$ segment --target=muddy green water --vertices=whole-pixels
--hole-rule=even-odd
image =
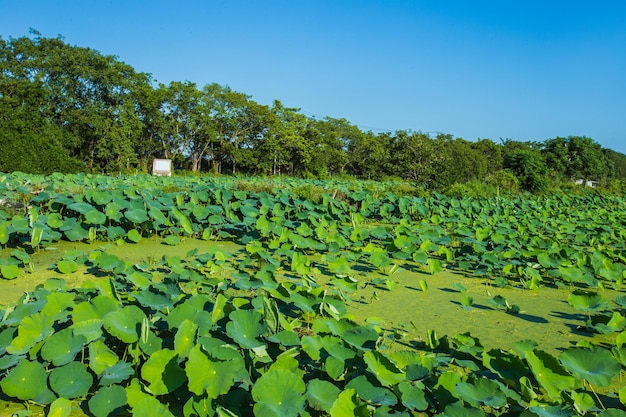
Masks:
[[[496,288],[483,279],[471,278],[445,271],[433,276],[401,270],[392,277],[399,284],[391,291],[370,288],[361,294],[361,299],[351,303],[351,310],[359,321],[374,317],[381,320],[386,331],[405,335],[401,341],[408,344],[425,339],[429,330],[434,330],[439,337],[468,332],[479,339],[486,348],[512,349],[519,340],[530,339],[535,340],[541,349],[555,354],[560,350],[570,347],[583,339],[596,343],[609,342],[608,337],[577,330],[586,323],[587,316],[576,310],[567,303],[568,289],[547,288],[543,287],[537,290],[523,290],[515,288]],[[503,297],[510,303],[520,307],[519,314],[510,314],[491,305],[488,300],[498,295]],[[473,297],[472,307],[463,307],[460,299],[465,296]],[[453,283],[461,283],[466,289],[463,293],[452,288]],[[428,283],[427,292],[421,291],[419,282],[422,278]],[[613,299],[616,292],[607,290],[606,298]]]
[[[401,269],[391,277],[398,285],[391,291],[365,284],[375,274],[361,273],[356,274],[361,287],[356,294],[352,294],[349,310],[358,322],[374,318],[388,334],[395,333],[404,335],[400,342],[410,344],[425,338],[429,330],[433,330],[440,336],[469,332],[480,340],[484,347],[510,349],[518,340],[531,339],[539,343],[541,349],[554,353],[571,346],[582,339],[599,343],[610,340],[606,337],[576,330],[586,321],[586,315],[577,311],[566,302],[569,290],[543,287],[537,290],[522,290],[514,288],[497,288],[489,285],[487,280],[466,277],[446,271],[433,275]],[[79,286],[83,281],[95,278],[83,270],[63,276],[51,268],[66,252],[80,250],[86,253],[91,250],[102,249],[132,263],[151,262],[159,259],[163,256],[185,256],[189,251],[197,249],[199,253],[219,250],[226,253],[233,253],[243,250],[243,246],[228,242],[210,242],[194,239],[186,239],[176,246],[165,245],[161,239],[145,239],[137,244],[98,244],[58,242],[51,248],[40,250],[31,255],[33,267],[30,272],[25,271],[15,280],[0,280],[0,305],[14,304],[25,291],[31,290],[50,277],[62,277],[72,286]],[[519,305],[520,314],[508,314],[491,306],[487,300],[501,294],[510,304]],[[462,296],[473,297],[473,305],[468,308],[461,305]],[[461,292],[453,289],[453,283],[461,283],[468,290]],[[606,289],[605,299],[614,299],[617,292]],[[428,290],[423,292],[418,283],[422,279],[428,283]]]

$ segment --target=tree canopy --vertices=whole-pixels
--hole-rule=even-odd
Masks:
[[[165,85],[114,57],[89,48],[69,45],[61,38],[47,38],[34,31],[31,37],[0,39],[0,171],[21,171],[39,173],[82,171],[108,173],[148,171],[153,158],[171,158],[178,169],[234,174],[275,175],[279,174],[323,178],[334,175],[345,175],[376,180],[394,178],[409,180],[427,189],[439,190],[470,181],[494,181],[499,184],[511,184],[531,192],[544,190],[549,180],[556,178],[565,182],[579,179],[606,182],[613,180],[626,181],[626,155],[602,147],[591,138],[574,136],[548,139],[543,142],[520,142],[507,139],[497,143],[489,139],[470,141],[444,134],[433,137],[424,133],[401,130],[377,133],[363,130],[346,119],[327,117],[320,119],[306,116],[297,108],[286,107],[277,99],[270,106],[257,103],[248,95],[217,84],[199,86],[191,82],[175,82]]]

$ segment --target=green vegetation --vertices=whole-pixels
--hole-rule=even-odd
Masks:
[[[391,183],[191,176],[158,178],[145,175],[113,177],[85,174],[39,176],[13,173],[1,177],[0,243],[4,246],[0,272],[5,280],[28,283],[33,259],[63,241],[82,245],[61,255],[48,266],[52,277],[0,311],[0,389],[7,400],[43,405],[48,415],[67,416],[79,406],[88,415],[270,416],[325,415],[335,416],[490,415],[566,416],[579,415],[620,416],[625,403],[626,307],[623,282],[626,272],[624,198],[602,194],[457,198]],[[565,345],[546,348],[541,340],[519,339],[506,347],[487,347],[464,329],[441,335],[431,327],[418,337],[407,337],[420,315],[419,304],[410,322],[389,328],[375,316],[358,317],[360,308],[381,299],[394,304],[394,295],[412,279],[413,297],[436,297],[445,270],[453,272],[446,288],[461,315],[480,309],[487,315],[537,322],[551,318],[529,315],[514,291],[538,296],[552,290],[568,294],[550,310],[577,323]],[[147,252],[144,259],[131,263],[114,250],[157,240],[163,248],[175,248],[192,238],[205,243],[181,256]],[[226,250],[217,243],[233,240],[242,250]],[[485,294],[473,292],[473,282],[485,287]],[[81,285],[69,285],[77,275],[84,278]]]
[[[456,194],[466,191],[488,197],[525,191],[539,193],[554,189],[573,189],[574,180],[596,181],[600,187],[617,194],[623,194],[626,181],[626,155],[602,147],[590,138],[574,136],[547,139],[543,142],[520,142],[507,139],[498,144],[488,139],[469,141],[442,133],[432,137],[427,133],[402,131],[377,133],[363,131],[345,119],[307,117],[296,108],[287,108],[277,100],[270,106],[258,104],[247,95],[217,84],[198,86],[190,82],[172,82],[168,85],[159,84],[149,74],[141,73],[113,56],[105,56],[92,49],[68,45],[60,38],[46,38],[35,32],[29,37],[0,39],[0,172],[22,172],[43,174],[85,172],[89,173],[128,174],[148,172],[154,158],[171,158],[177,171],[251,175],[282,175],[323,179],[343,176],[371,180],[401,179],[410,181],[421,189]]]

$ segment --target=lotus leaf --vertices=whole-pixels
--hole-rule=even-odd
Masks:
[[[600,294],[577,290],[573,292],[568,295],[568,303],[575,308],[579,310],[588,312],[593,311],[599,311],[605,309],[609,304],[604,300]]]
[[[186,319],[180,325],[174,339],[175,352],[177,353],[180,358],[186,358],[192,348],[195,345],[198,326],[197,324],[191,321]]]
[[[127,396],[126,391],[124,388],[118,385],[114,385],[112,386],[100,388],[90,399],[88,403],[89,411],[96,417],[106,417],[114,415],[125,405]]]
[[[496,408],[502,408],[507,402],[505,394],[499,389],[499,385],[495,382],[483,377],[473,382],[474,383],[462,382],[458,383],[455,387],[455,391],[459,399],[464,401],[475,407],[479,407],[482,404]]]
[[[397,405],[397,399],[394,393],[387,388],[376,386],[368,380],[366,376],[362,375],[353,379],[346,385],[345,389],[355,389],[359,396],[359,398],[373,404],[380,405]]]
[[[574,389],[576,385],[575,380],[558,362],[554,357],[540,350],[533,350],[531,351],[526,351],[524,355],[527,362],[533,374],[539,383],[546,391],[550,397],[556,399],[560,398],[561,392]]]
[[[123,307],[122,309],[113,311],[104,316],[103,321],[103,325],[107,332],[126,343],[131,343],[136,342],[139,338],[140,331],[140,326],[146,316],[141,309],[133,305]]]
[[[562,352],[559,356],[559,360],[567,370],[569,370],[576,378],[587,380],[589,383],[604,387],[610,385],[612,378],[620,372],[621,367],[608,350],[601,348],[585,349],[587,348],[572,348]]]
[[[235,383],[235,379],[240,372],[239,366],[244,365],[232,360],[220,361],[216,361],[209,358],[203,353],[199,345],[195,345],[190,351],[189,358],[185,367],[185,371],[189,382],[189,390],[195,394],[200,396],[206,393],[209,398],[216,398],[227,393]]]
[[[364,417],[369,415],[369,413],[362,409],[362,404],[359,400],[355,389],[344,389],[338,396],[331,408],[329,413],[331,417]]]
[[[72,409],[72,405],[71,401],[65,398],[58,398],[50,405],[50,409],[46,417],[69,417],[71,413]]]
[[[165,348],[153,353],[147,361],[143,365],[141,369],[141,377],[150,384],[149,388],[152,393],[156,395],[162,395],[173,391],[182,385],[185,381],[185,371],[177,364],[178,357],[175,351]]]
[[[60,260],[57,264],[57,269],[60,273],[65,274],[70,274],[76,272],[78,269],[78,265],[76,261],[72,260]]]
[[[338,388],[330,382],[318,379],[313,379],[307,383],[306,396],[309,405],[315,409],[329,413],[332,406],[341,391]]]
[[[263,345],[264,343],[258,339],[262,335],[266,332],[267,329],[263,321],[263,317],[259,312],[252,310],[236,310],[229,314],[230,321],[226,324],[226,331],[227,335],[237,342],[242,348],[255,348]]]
[[[8,279],[14,279],[18,277],[20,272],[20,269],[18,265],[14,264],[6,264],[8,265],[4,265],[0,266],[0,274],[1,272],[3,278]]]
[[[95,209],[86,212],[85,215],[85,219],[87,223],[91,224],[100,225],[105,224],[107,218],[105,214]]]
[[[85,214],[95,209],[91,204],[83,202],[75,202],[77,203],[69,204],[68,208],[79,213],[84,214]]]
[[[93,377],[82,363],[74,361],[52,370],[49,377],[50,387],[61,397],[72,399],[85,396],[93,382]]]
[[[460,402],[456,402],[451,404],[446,405],[443,413],[443,417],[485,417],[485,412],[481,409],[476,408],[472,407],[466,407]]]
[[[124,213],[124,217],[125,217],[133,223],[136,224],[141,224],[148,221],[148,216],[147,212],[143,209],[138,208],[136,209],[126,210]]]
[[[108,348],[102,340],[98,339],[90,343],[89,348],[89,366],[97,375],[101,375],[105,370],[118,363],[120,359],[112,350]]]
[[[116,240],[125,236],[127,234],[126,233],[125,229],[119,226],[109,226],[107,229],[107,237],[111,240]]]
[[[174,246],[175,246],[181,243],[182,240],[180,236],[172,235],[168,235],[164,240],[164,241],[167,245]]]
[[[43,392],[48,390],[47,385],[47,375],[43,366],[37,362],[32,362],[22,358],[17,365],[0,381],[0,386],[6,395],[17,398],[21,400],[33,400],[41,396]]]
[[[76,222],[72,227],[64,231],[66,236],[68,240],[73,241],[78,241],[87,239],[89,236],[89,228],[82,225],[84,224],[80,222]]]
[[[110,367],[105,369],[101,374],[99,384],[105,386],[103,385],[108,385],[117,384],[121,382],[126,380],[133,375],[134,375],[135,371],[129,363],[122,361],[120,361],[114,365]]]
[[[14,338],[10,345],[6,347],[6,351],[11,354],[23,354],[27,352],[37,343],[53,333],[54,330],[51,324],[53,324],[47,316],[40,313],[36,313],[23,319],[18,327],[18,336]]]
[[[126,235],[127,235],[128,240],[132,242],[137,243],[140,241],[141,241],[142,237],[139,231],[135,229],[132,229],[128,231]]]
[[[186,215],[176,207],[172,207],[172,213],[173,215],[176,219],[178,223],[183,229],[185,233],[189,235],[193,235],[194,232],[192,223]]]
[[[133,417],[174,417],[174,415],[157,399],[153,397],[147,397],[138,401],[133,408]]]
[[[368,368],[383,386],[391,386],[399,383],[406,379],[406,375],[387,357],[380,352],[376,351],[367,351],[363,357]]]
[[[305,406],[305,399],[304,395],[306,388],[305,384],[301,377],[290,371],[283,369],[271,369],[260,377],[255,383],[252,389],[252,396],[255,401],[254,408],[255,415],[271,417],[285,417],[298,416]]]
[[[376,342],[379,338],[379,334],[373,327],[369,326],[359,326],[348,330],[342,333],[341,336],[345,342],[359,349],[364,350],[369,350],[374,348]]]
[[[408,382],[401,382],[398,386],[401,396],[401,401],[404,406],[412,410],[423,411],[427,409],[429,405],[426,399],[424,389],[420,384],[412,384]]]
[[[42,358],[50,362],[56,366],[61,366],[71,362],[87,342],[87,339],[82,335],[74,335],[74,334],[71,328],[66,328],[55,333],[47,338],[41,350]]]

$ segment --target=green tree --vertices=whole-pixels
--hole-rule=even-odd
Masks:
[[[548,170],[545,160],[539,151],[531,148],[516,147],[512,151],[508,152],[505,158],[504,163],[505,168],[511,171],[518,178],[520,187],[525,191],[534,192],[540,192],[545,190],[547,186],[547,178]]]
[[[602,150],[601,146],[590,138],[586,137],[571,136],[566,138],[559,137],[545,141],[543,145],[542,152],[549,168],[558,175],[567,180],[572,180],[581,179],[585,181],[590,180],[598,181],[613,178],[615,171],[613,163]]]

